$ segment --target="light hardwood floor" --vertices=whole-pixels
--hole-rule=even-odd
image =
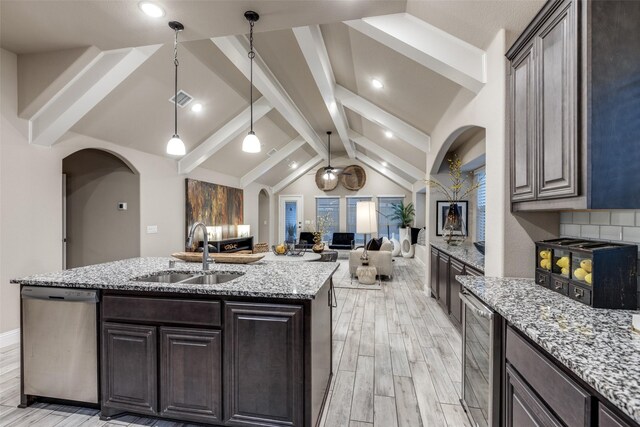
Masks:
[[[334,312],[333,328],[334,342],[334,375],[321,424],[325,427],[371,427],[470,426],[459,402],[461,374],[461,336],[435,301],[424,292],[426,277],[422,265],[416,260],[395,258],[393,280],[382,282],[382,290],[367,290],[339,288],[350,283],[347,260],[340,260],[341,265],[334,277],[337,288],[337,307]],[[70,427],[75,426],[171,426],[188,425],[144,417],[126,416],[107,422],[100,421],[97,410],[60,405],[37,404],[25,409],[15,408],[19,401],[19,346],[0,348],[0,426]]]

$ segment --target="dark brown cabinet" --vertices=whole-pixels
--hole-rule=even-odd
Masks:
[[[436,249],[432,247],[430,255],[430,283],[431,293],[432,297],[438,299],[439,295],[438,294],[438,261],[439,253]]]
[[[102,403],[103,413],[116,409],[120,410],[153,415],[157,413],[157,333],[155,327],[114,323],[104,323],[102,329]]]
[[[621,119],[637,109],[633,94],[640,90],[640,80],[632,76],[640,75],[640,25],[640,2],[611,0],[606,2],[573,0],[549,0],[506,54],[509,61],[509,137],[511,141],[511,198],[513,210],[602,209],[639,208],[640,182],[635,177],[635,166],[640,159],[637,143],[640,138],[640,128],[634,119]]]
[[[449,282],[449,256],[443,253],[440,253],[438,259],[438,302],[448,315],[449,313],[449,291],[450,287]]]
[[[507,365],[506,370],[505,411],[505,423],[506,427],[562,427],[562,423],[558,421],[552,413],[546,409],[544,405],[536,395],[524,381],[518,375],[511,366]]]
[[[160,390],[161,414],[166,417],[199,422],[214,422],[222,420],[222,381],[221,377],[222,343],[222,332],[218,330],[206,330],[160,327],[160,342],[161,354],[160,361],[161,371]]]
[[[549,16],[536,37],[534,46],[538,72],[535,91],[537,106],[538,141],[537,162],[537,199],[568,197],[577,195],[578,170],[577,165],[577,101],[576,92],[577,72],[576,68],[577,56],[576,5],[571,1],[563,1],[556,11]]]
[[[598,413],[598,423],[599,427],[631,427],[631,424],[625,421],[602,404],[599,404]]]
[[[455,259],[451,259],[450,264],[450,305],[450,316],[454,323],[460,325],[462,320],[462,303],[459,294],[462,290],[462,285],[456,278],[457,275],[465,275],[465,265]]]
[[[303,422],[303,376],[303,310],[301,306],[234,302],[225,304],[225,418],[230,425],[238,425],[301,426]]]
[[[535,119],[536,109],[534,85],[536,72],[534,63],[533,44],[526,46],[522,51],[511,63],[511,107],[510,111],[512,124],[511,131],[512,148],[511,155],[512,172],[511,177],[512,201],[529,201],[535,199],[534,180],[535,138]]]
[[[462,285],[455,276],[464,275],[483,276],[482,272],[447,254],[431,245],[430,262],[430,284],[432,296],[435,298],[456,327],[461,327],[463,306],[459,295],[462,290]]]

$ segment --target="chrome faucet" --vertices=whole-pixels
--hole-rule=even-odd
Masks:
[[[203,232],[203,267],[203,271],[207,271],[209,268],[209,257],[208,238],[207,229],[205,224],[201,222],[197,222],[192,225],[188,238],[186,246],[187,246],[187,249],[190,249],[192,245],[195,232],[198,227],[201,227]],[[213,262],[213,260],[210,261]]]

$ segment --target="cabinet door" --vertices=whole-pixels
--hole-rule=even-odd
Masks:
[[[157,370],[156,327],[123,324],[104,322],[102,333],[102,406],[106,408],[128,410],[138,413],[157,414]]]
[[[536,199],[534,174],[536,161],[535,159],[536,139],[535,114],[535,73],[533,43],[523,50],[511,63],[510,80],[511,166],[511,201],[527,201]]]
[[[438,252],[435,248],[431,248],[430,261],[430,281],[431,293],[434,298],[438,299],[439,295],[438,294]]]
[[[539,132],[537,180],[537,199],[577,196],[578,192],[577,135],[577,49],[577,41],[575,4],[569,0],[565,0],[556,12],[549,18],[536,37],[536,46],[538,70],[538,120]]]
[[[450,277],[450,316],[454,322],[459,326],[461,324],[462,316],[462,303],[459,294],[462,289],[462,285],[456,278],[457,275],[465,275],[465,268],[463,264],[451,258],[449,275]]]
[[[235,425],[303,426],[304,389],[303,354],[303,310],[302,306],[249,303],[226,303],[225,311],[225,414],[228,424]]]
[[[528,386],[519,376],[508,363],[506,369],[507,383],[506,381],[505,423],[506,427],[561,427],[562,425],[545,407]]]
[[[438,301],[447,314],[449,313],[449,256],[441,253],[440,252],[438,262]]]
[[[161,379],[160,390],[161,414],[166,417],[199,422],[213,422],[222,420],[221,413],[222,390],[221,383],[221,366],[222,332],[218,331],[161,327],[160,331],[161,355]]]
[[[601,404],[599,404],[599,411],[598,420],[599,418],[598,427],[631,427],[631,424],[624,421],[619,417],[607,408]]]

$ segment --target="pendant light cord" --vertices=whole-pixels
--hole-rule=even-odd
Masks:
[[[175,30],[174,54],[175,75],[174,84],[174,135],[178,135],[177,128],[177,109],[178,103],[177,105],[178,81],[178,67],[179,63],[177,55],[178,43],[178,34],[179,30]]]
[[[248,52],[248,56],[250,60],[250,130],[253,134],[253,62],[255,55],[253,48],[253,35],[254,21],[250,21],[250,34],[249,38],[250,44],[250,51]]]

